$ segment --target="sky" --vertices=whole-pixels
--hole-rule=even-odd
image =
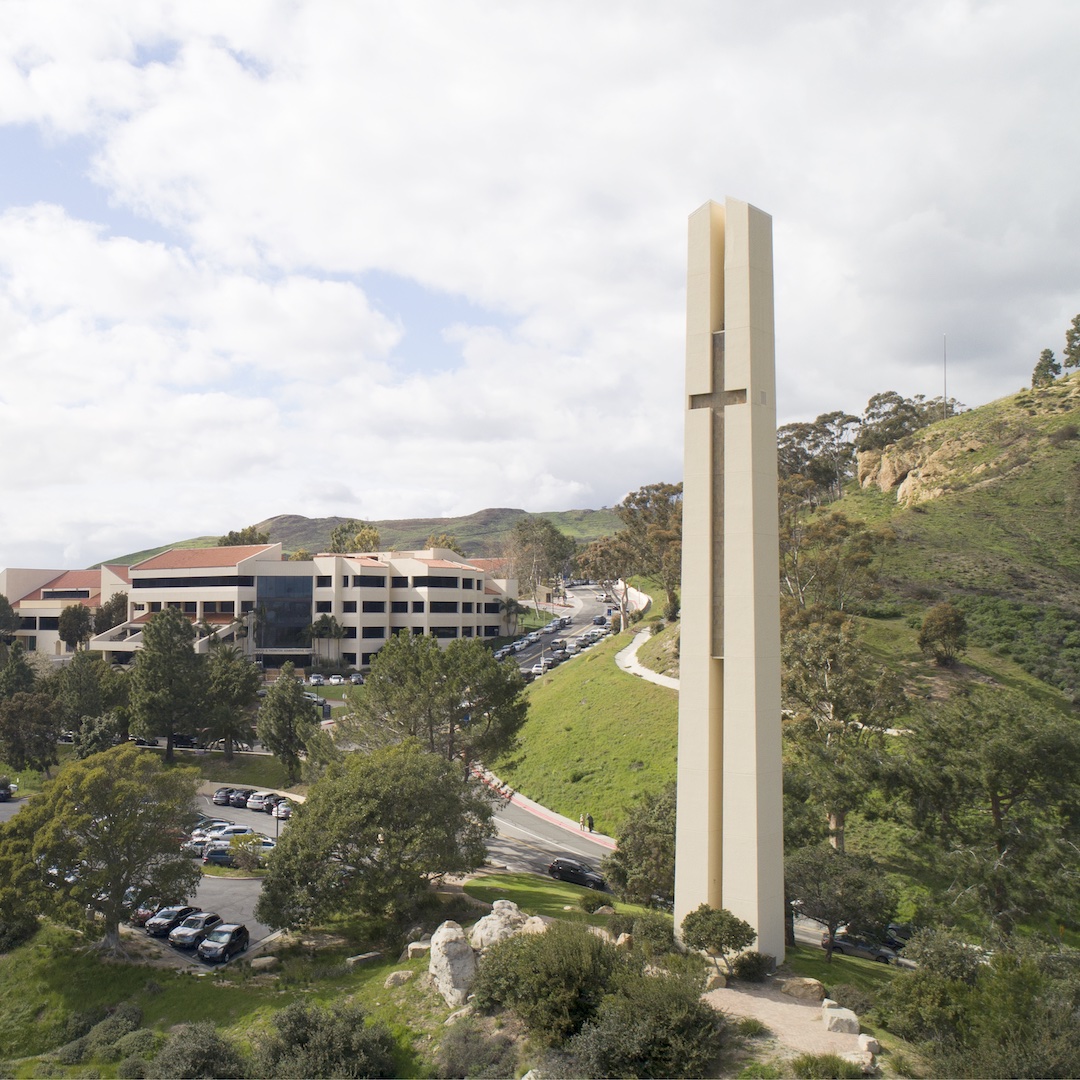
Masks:
[[[282,513],[376,519],[460,515],[499,505],[536,511],[609,507],[640,485],[681,479],[687,216],[708,199],[742,198],[773,216],[779,424],[841,409],[860,415],[872,393],[941,394],[946,354],[949,395],[972,407],[1026,386],[1042,348],[1062,352],[1067,325],[1080,308],[1080,5],[1073,0],[815,0],[687,0],[683,2],[264,0],[4,0],[0,23],[0,566],[76,567],[191,536],[220,534]]]

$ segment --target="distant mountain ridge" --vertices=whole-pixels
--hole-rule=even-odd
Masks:
[[[446,533],[454,537],[467,556],[475,558],[493,558],[499,556],[517,521],[529,517],[545,518],[582,545],[618,530],[623,523],[611,509],[592,510],[588,509],[532,513],[516,508],[489,508],[461,517],[394,519],[366,522],[379,529],[382,550],[412,550],[422,548],[429,535]],[[303,550],[315,553],[327,550],[331,531],[350,518],[339,516],[313,519],[291,514],[281,514],[254,524],[258,530],[269,534],[270,542],[281,542],[286,553]],[[218,540],[216,535],[190,538],[108,560],[112,564],[130,565],[169,549],[214,546]],[[245,527],[248,522],[235,522],[232,527],[238,529]]]

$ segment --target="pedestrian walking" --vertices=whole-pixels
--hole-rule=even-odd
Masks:
[[[588,828],[589,833],[593,833],[594,829],[594,820],[591,814],[586,815],[586,821]]]
[[[579,827],[581,831],[585,831],[585,817],[583,813],[579,818]]]

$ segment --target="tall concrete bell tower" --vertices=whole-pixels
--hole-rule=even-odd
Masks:
[[[756,949],[784,960],[784,923],[777,477],[772,242],[771,217],[749,204],[728,198],[723,205],[709,201],[689,217],[684,478],[675,911],[676,926],[702,902],[728,909],[758,930]]]

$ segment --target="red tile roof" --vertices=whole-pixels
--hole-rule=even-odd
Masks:
[[[124,564],[103,564],[103,567],[107,569],[126,583],[130,584],[130,567]]]
[[[131,567],[131,571],[159,570],[164,569],[227,568],[236,566],[239,562],[277,546],[275,545],[254,545],[250,546],[232,546],[207,548],[173,549],[150,558]]]
[[[44,596],[44,592],[53,591],[88,590],[88,597],[72,601],[90,607],[100,606],[100,590],[101,574],[100,570],[74,570],[64,572],[44,585],[22,597],[20,601],[41,601],[49,599]],[[64,598],[57,598],[58,603],[73,602]],[[17,601],[12,607],[17,609],[19,605]]]

